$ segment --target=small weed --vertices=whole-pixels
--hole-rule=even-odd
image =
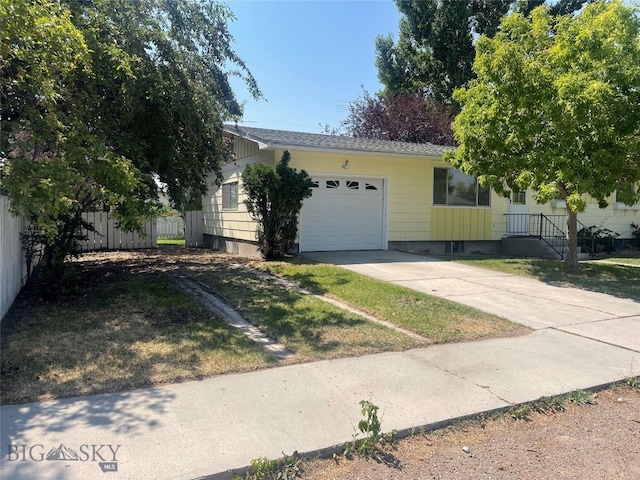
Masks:
[[[381,423],[378,414],[379,407],[375,405],[370,401],[360,400],[361,412],[364,418],[358,423],[358,428],[365,438],[359,441],[356,448],[360,455],[371,455],[375,449],[378,441],[381,435]]]
[[[625,379],[624,382],[625,385],[633,389],[640,389],[640,376],[630,376]]]
[[[379,446],[384,445],[392,444],[397,431],[394,430],[388,433],[382,433],[381,428],[381,421],[378,415],[379,407],[374,404],[369,400],[360,400],[362,418],[358,424],[357,429],[354,428],[353,441],[345,446],[344,454],[346,458],[351,458],[355,454],[362,456],[373,456],[380,459],[386,463],[390,463],[385,459],[376,454],[378,453],[383,454]],[[364,434],[364,438],[358,440],[359,434]]]
[[[569,393],[565,396],[566,400],[578,405],[592,405],[597,403],[595,398],[591,393],[584,390],[577,390]]]
[[[301,476],[300,457],[297,451],[290,456],[286,455],[280,459],[272,460],[265,457],[254,459],[250,462],[250,469],[245,476],[243,480],[289,480],[297,478]],[[242,480],[241,477],[236,476],[233,480]]]
[[[595,404],[596,402],[592,394],[583,390],[578,390],[566,394],[552,397],[542,397],[537,400],[513,407],[510,411],[512,418],[519,420],[530,421],[530,415],[533,413],[547,414],[561,412],[565,410],[564,406],[566,402],[571,402],[580,405]]]

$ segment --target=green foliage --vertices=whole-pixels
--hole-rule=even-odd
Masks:
[[[366,437],[356,442],[356,450],[361,455],[371,455],[375,450],[377,444],[381,437],[381,423],[378,414],[379,407],[375,405],[370,401],[366,400],[362,400],[360,403],[363,419],[358,422],[358,430]]]
[[[374,404],[369,400],[360,401],[362,418],[358,424],[357,429],[353,435],[353,442],[345,446],[344,454],[347,458],[351,458],[354,454],[376,458],[376,460],[391,464],[388,457],[380,447],[384,444],[388,444],[392,443],[396,431],[385,434],[381,432],[381,422],[378,416],[379,407]],[[361,439],[358,438],[361,433],[365,437]]]
[[[58,267],[73,250],[84,225],[80,218],[81,211],[110,209],[122,229],[139,230],[145,218],[155,213],[156,178],[165,183],[175,206],[181,207],[197,204],[206,188],[206,173],[219,171],[219,164],[228,157],[228,146],[223,134],[223,119],[242,113],[229,85],[227,68],[234,65],[254,96],[260,95],[254,79],[230,47],[232,39],[226,23],[234,18],[226,6],[213,1],[99,0],[89,2],[41,0],[0,0],[0,22],[3,34],[0,63],[3,85],[1,109],[0,162],[1,189],[10,196],[12,213],[29,218],[45,244],[45,267]]]
[[[624,380],[624,384],[629,387],[633,389],[640,389],[640,376],[633,376],[633,375],[628,377]]]
[[[604,252],[611,252],[615,251],[614,241],[619,235],[619,234],[609,229],[595,226],[585,227],[578,231],[578,245],[584,253],[588,253],[592,256]]]
[[[247,165],[242,175],[243,187],[247,195],[245,202],[248,212],[258,223],[257,235],[258,247],[264,258],[268,260],[283,258],[293,247],[297,235],[298,217],[304,199],[310,197],[312,193],[311,186],[313,182],[305,170],[299,172],[288,165],[290,161],[290,153],[285,151],[280,162],[274,169],[263,164]]]
[[[402,17],[400,21],[399,38],[396,44],[391,35],[376,37],[376,62],[379,80],[384,85],[386,94],[412,93],[419,92],[431,95],[437,100],[446,103],[452,103],[452,95],[455,89],[466,85],[474,76],[472,69],[475,53],[474,39],[480,35],[493,36],[498,31],[501,18],[511,10],[518,9],[526,14],[545,0],[480,0],[458,1],[426,0],[395,0]],[[566,14],[580,9],[586,0],[561,0],[553,3],[553,14]]]
[[[517,12],[504,18],[499,32],[492,38],[481,36],[477,42],[474,69],[477,76],[467,87],[457,90],[454,97],[464,107],[452,125],[460,148],[444,156],[455,167],[469,173],[478,173],[480,183],[506,195],[511,191],[530,187],[538,192],[537,201],[542,203],[556,198],[565,199],[568,207],[569,252],[565,261],[567,266],[577,266],[577,232],[576,213],[585,210],[585,193],[596,199],[601,207],[605,207],[611,194],[622,185],[632,185],[640,181],[640,151],[639,147],[640,116],[640,22],[635,9],[617,1],[591,3],[577,16],[555,17],[543,6],[535,9],[529,18]],[[632,204],[640,199],[639,193],[623,187],[625,203]]]
[[[296,451],[290,456],[285,455],[282,459],[273,460],[263,457],[251,460],[250,465],[250,469],[245,476],[245,480],[289,480],[300,477],[302,473],[300,465],[300,457]]]

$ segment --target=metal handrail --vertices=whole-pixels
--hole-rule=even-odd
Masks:
[[[566,225],[566,215],[546,215],[541,213],[539,214],[505,214],[508,236],[517,237],[532,237],[537,238],[543,241],[563,259],[566,240],[566,230],[559,225]],[[560,247],[556,244],[560,240]]]

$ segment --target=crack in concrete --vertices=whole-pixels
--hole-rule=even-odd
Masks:
[[[421,357],[413,355],[411,352],[407,352],[406,355],[422,363],[424,363],[432,367],[462,380],[471,384],[488,392],[497,399],[503,402],[509,406],[513,406],[515,403],[511,402],[492,391],[491,386],[483,385],[477,383],[470,379],[455,372],[448,370],[437,365],[431,363],[425,359]]]
[[[578,337],[593,341],[614,347],[623,349],[632,352],[636,353],[640,353],[640,351],[621,345],[613,343],[600,339],[574,332],[568,331],[561,329],[564,327],[547,327],[547,329],[556,331],[561,333]],[[611,320],[610,318],[606,320],[601,320],[604,321]],[[622,318],[631,318],[629,317],[619,317]],[[574,325],[582,325],[580,324],[571,324]],[[595,323],[593,322],[587,322],[590,323]]]

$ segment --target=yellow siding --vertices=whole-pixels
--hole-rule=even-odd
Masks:
[[[429,240],[439,241],[478,240],[488,240],[492,239],[492,213],[490,208],[473,208],[455,207],[433,206],[431,218],[432,228]]]
[[[403,157],[367,155],[348,153],[316,152],[291,150],[291,166],[298,169],[305,169],[311,176],[332,174],[342,176],[348,175],[383,178],[387,184],[387,188],[385,200],[387,207],[387,241],[422,241],[429,240],[429,224],[431,208],[431,193],[430,178],[432,174],[433,165],[444,165],[440,159],[420,157],[411,158]],[[275,158],[280,160],[283,150],[275,151]],[[341,168],[349,160],[348,169]]]
[[[244,204],[246,197],[242,189],[242,181],[241,176],[246,165],[261,162],[273,166],[273,151],[262,151],[257,154],[243,159],[228,163],[222,167],[223,183],[238,182],[238,209],[234,211],[222,210],[222,189],[215,185],[215,175],[211,174],[206,178],[209,186],[209,192],[203,199],[203,214],[204,220],[203,233],[211,235],[234,238],[253,242],[256,238],[256,225],[248,213]]]
[[[387,241],[493,240],[498,240],[505,234],[505,225],[504,214],[507,213],[508,200],[493,193],[491,199],[492,207],[463,208],[459,207],[433,206],[432,190],[434,166],[447,166],[440,158],[379,156],[343,153],[297,151],[291,149],[291,167],[306,170],[311,176],[332,174],[341,176],[348,175],[384,178],[387,184]],[[283,150],[275,151],[275,159],[281,159]],[[348,169],[341,167],[349,160]]]
[[[509,200],[493,192],[491,198],[491,207],[450,207],[433,205],[433,166],[447,166],[440,158],[388,156],[317,151],[306,151],[291,149],[291,166],[298,169],[304,169],[311,175],[328,175],[382,178],[385,182],[386,228],[387,241],[451,241],[498,240],[506,234],[505,214],[509,212]],[[204,222],[204,233],[251,241],[255,240],[255,223],[249,216],[243,203],[245,198],[241,186],[241,175],[246,165],[258,162],[273,165],[282,158],[283,150],[260,151],[257,143],[236,137],[234,144],[236,159],[223,167],[224,182],[239,181],[238,211],[221,211],[221,190],[215,186],[215,178],[209,178],[210,192],[203,200]],[[579,220],[587,226],[596,225],[613,230],[625,238],[631,237],[631,223],[640,224],[640,207],[633,209],[614,204],[612,197],[610,206],[602,211],[593,200],[589,201],[587,210],[578,216]],[[566,214],[566,210],[553,203],[539,205],[532,201],[528,207],[531,214]],[[348,159],[348,170],[342,167]]]

